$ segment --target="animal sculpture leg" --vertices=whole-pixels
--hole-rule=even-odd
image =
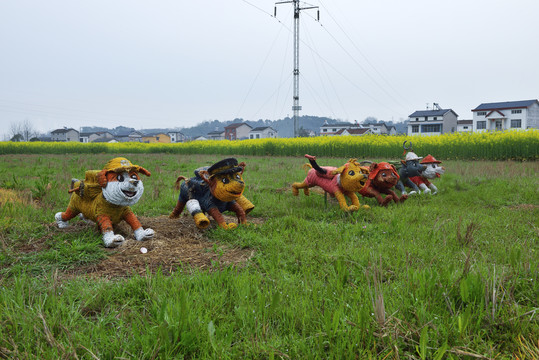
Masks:
[[[59,228],[67,228],[69,225],[68,221],[77,216],[80,212],[76,210],[73,210],[69,205],[65,212],[59,212],[55,214],[55,219]]]
[[[241,205],[236,202],[230,206],[230,210],[236,213],[238,219],[238,223],[243,224],[247,224],[246,217],[246,213]]]
[[[370,206],[368,205],[362,205],[360,204],[358,196],[354,193],[353,192],[349,193],[345,193],[347,194],[345,195],[349,197],[351,201],[353,206],[357,206],[358,210],[361,206],[364,209],[370,209]]]
[[[434,195],[438,193],[438,189],[437,188],[434,184],[430,183],[429,186],[430,190],[432,190],[432,195]]]
[[[427,186],[426,184],[422,183],[418,185],[420,186],[419,187],[423,192],[424,193],[431,193],[431,191]]]
[[[395,186],[396,189],[400,191],[403,195],[407,194],[407,192],[404,185],[400,179]]]
[[[97,218],[97,222],[100,230],[101,230],[105,247],[117,247],[123,244],[125,240],[124,237],[118,234],[114,234],[113,229],[112,223],[109,217],[105,215],[99,215]]]
[[[233,229],[237,227],[237,224],[233,223],[229,223],[227,224],[223,216],[219,210],[215,207],[213,207],[208,210],[208,212],[217,222],[220,227],[226,229]]]
[[[411,188],[413,190],[409,192],[409,195],[419,194],[421,193],[420,190],[414,182],[409,179],[411,178],[407,178],[406,180],[405,178],[405,185]]]
[[[239,199],[236,200],[237,203],[242,207],[245,212],[245,214],[247,214],[255,208],[254,204],[250,201],[243,195],[241,195]]]
[[[178,218],[182,212],[186,204],[186,203],[180,200],[179,199],[175,207],[172,212],[169,216],[170,219]]]
[[[210,224],[210,221],[203,212],[200,206],[199,201],[195,199],[192,199],[187,201],[186,205],[188,212],[192,215],[195,222],[195,224],[199,229],[203,229],[207,228]]]
[[[140,241],[153,238],[155,234],[154,230],[150,228],[144,229],[143,228],[140,222],[134,214],[133,212],[127,212],[124,217],[124,219],[131,227],[134,231],[135,240]]]
[[[390,189],[387,189],[385,193],[388,194],[385,199],[386,200],[388,200],[386,204],[388,203],[393,199],[395,203],[404,202],[408,197],[408,195],[406,194],[402,194],[400,198],[399,197],[395,192]]]
[[[296,182],[292,184],[292,192],[294,196],[298,196],[299,194],[299,189],[303,189],[305,195],[308,196],[309,196],[310,192],[309,189],[311,186],[305,181],[304,181],[300,183],[298,182]]]
[[[338,191],[336,192],[335,193],[335,197],[339,203],[340,207],[343,211],[351,212],[356,211],[359,209],[359,206],[353,204],[349,206],[347,204],[344,194]]]

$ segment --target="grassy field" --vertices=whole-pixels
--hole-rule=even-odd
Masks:
[[[303,180],[305,158],[238,156],[245,163],[246,196],[257,206],[247,217],[253,224],[226,231],[213,226],[207,231],[194,230],[189,216],[174,220],[167,219],[179,194],[172,188],[177,175],[191,176],[195,168],[213,163],[223,157],[208,155],[139,154],[126,155],[132,162],[148,169],[153,175],[144,179],[145,194],[133,208],[144,224],[151,224],[159,237],[143,244],[130,240],[124,249],[106,250],[95,227],[76,220],[71,230],[56,228],[53,215],[68,205],[67,189],[72,177],[82,178],[86,169],[99,169],[114,155],[108,154],[79,154],[71,155],[0,155],[0,358],[35,359],[191,359],[196,358],[239,359],[539,359],[539,242],[539,162],[481,161],[443,161],[447,173],[436,182],[440,194],[415,196],[402,204],[379,208],[373,199],[359,199],[372,209],[351,214],[341,212],[336,202],[313,190],[310,196],[292,197],[290,183]],[[349,158],[319,158],[319,164],[339,166]],[[145,255],[136,250],[143,245],[151,250]],[[176,246],[176,237],[182,237],[182,246]]]

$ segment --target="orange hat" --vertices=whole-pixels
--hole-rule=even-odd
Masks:
[[[437,160],[430,154],[423,158],[423,160],[419,163],[423,164],[432,163],[440,163],[442,162]]]
[[[370,170],[368,178],[371,180],[376,178],[378,174],[379,171],[384,170],[389,170],[399,179],[400,177],[395,168],[395,166],[386,162],[382,162],[378,163],[375,169]]]

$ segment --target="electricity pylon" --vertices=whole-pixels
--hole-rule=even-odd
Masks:
[[[316,9],[320,8],[317,6],[312,6],[300,7],[299,0],[292,0],[288,1],[284,1],[276,2],[275,5],[289,3],[294,3],[294,52],[293,50],[294,58],[294,68],[293,72],[294,78],[293,106],[292,105],[294,124],[294,137],[298,137],[298,122],[299,112],[302,108],[299,104],[299,34],[299,22],[300,14],[301,10]],[[274,11],[274,15],[276,18],[276,5]],[[319,21],[319,10],[318,12],[317,18]]]

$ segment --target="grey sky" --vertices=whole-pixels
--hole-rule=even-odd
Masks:
[[[28,120],[40,131],[88,125],[113,127],[121,125],[138,128],[169,127],[189,127],[206,120],[229,120],[239,117],[247,120],[278,119],[292,114],[292,4],[277,5],[277,18],[272,18],[275,1],[259,0],[197,1],[159,0],[0,0],[0,135],[8,133],[10,124]],[[309,4],[320,6],[320,23],[315,21],[316,11],[302,11],[300,33],[300,93],[301,115],[327,116],[343,120],[364,120],[368,115],[383,120],[400,120],[434,102],[456,111],[460,119],[471,119],[471,109],[482,103],[539,98],[538,38],[539,32],[539,0],[444,0],[310,0]]]

